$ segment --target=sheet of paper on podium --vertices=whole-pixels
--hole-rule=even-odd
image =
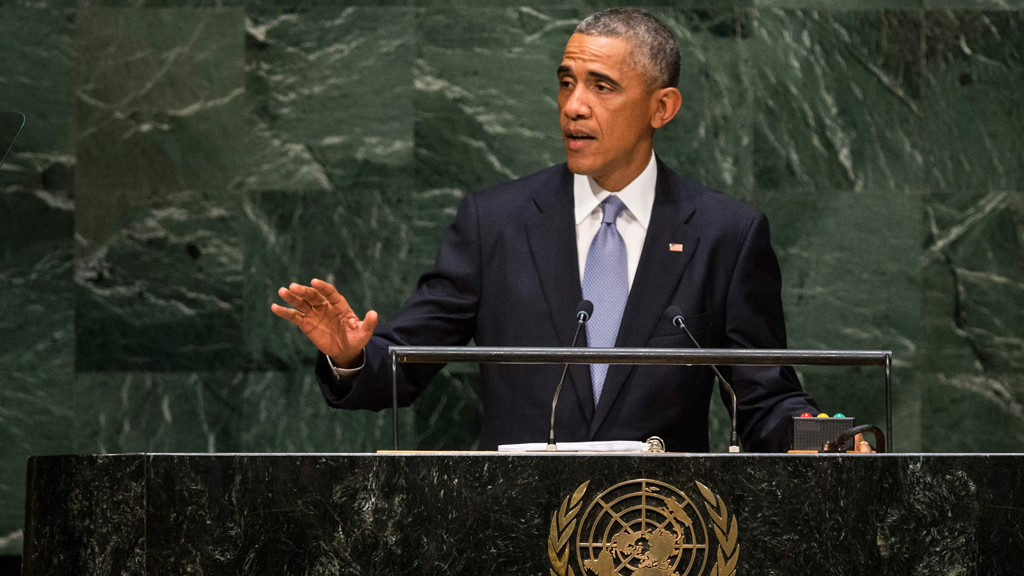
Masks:
[[[596,442],[559,442],[555,443],[557,452],[584,452],[607,453],[611,452],[624,453],[641,453],[649,451],[649,444],[645,442],[633,441],[598,441]],[[547,452],[547,443],[525,443],[517,444],[501,445],[497,448],[499,452]]]

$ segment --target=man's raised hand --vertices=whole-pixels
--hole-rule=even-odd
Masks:
[[[295,308],[288,308],[275,303],[271,305],[272,312],[298,326],[316,347],[331,359],[332,363],[339,368],[357,367],[363,349],[369,340],[378,320],[376,311],[368,311],[364,319],[360,320],[340,293],[331,284],[314,278],[309,287],[294,283],[278,289],[278,295]]]

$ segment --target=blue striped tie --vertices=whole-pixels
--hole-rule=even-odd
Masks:
[[[594,304],[594,312],[586,327],[588,347],[614,347],[629,291],[627,255],[625,243],[616,226],[617,217],[626,209],[624,202],[612,194],[602,202],[603,216],[602,223],[591,244],[587,255],[582,286],[583,297]],[[594,402],[598,403],[608,371],[608,364],[592,364],[591,368]]]

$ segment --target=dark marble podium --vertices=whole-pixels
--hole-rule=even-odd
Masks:
[[[644,498],[644,522],[685,533],[682,521],[669,521],[665,498],[674,498],[694,526],[677,540],[679,563],[666,573],[705,575],[724,561],[720,575],[819,574],[1014,574],[1024,567],[1024,457],[1010,455],[514,455],[476,454],[284,455],[135,455],[38,457],[29,459],[23,574],[444,574],[489,575],[610,574],[582,567],[578,550],[601,551],[583,533],[615,516],[639,532],[637,511],[623,511]],[[638,569],[639,559],[654,558],[653,542],[621,564],[619,574],[655,574],[659,564]],[[548,541],[556,548],[554,558],[568,558],[568,566],[553,564]],[[586,527],[573,530],[569,516]],[[608,554],[622,553],[622,540]]]

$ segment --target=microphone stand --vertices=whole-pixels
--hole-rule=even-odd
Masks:
[[[567,362],[564,366],[562,374],[553,397],[550,422],[548,443],[546,449],[548,451],[556,451],[555,434],[555,420],[557,403],[570,365]],[[574,348],[581,330],[589,319],[591,312],[586,309],[589,308],[592,312],[592,304],[588,301],[584,301],[580,303],[580,308],[577,312],[578,323],[576,329],[570,348]]]
[[[739,453],[740,449],[738,440],[737,427],[737,399],[733,389],[715,365],[710,365],[721,385],[726,389],[730,396],[732,401],[731,420],[731,433],[729,451],[731,453]],[[679,313],[674,313],[672,320],[673,324],[685,331],[685,332],[697,348],[702,348],[686,326],[683,316]],[[679,311],[677,310],[670,310],[670,313]]]

